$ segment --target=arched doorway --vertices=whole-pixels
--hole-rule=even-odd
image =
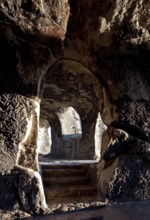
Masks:
[[[101,89],[102,89],[98,81],[94,76],[89,69],[88,69],[82,64],[76,61],[64,60],[66,61],[60,61],[54,64],[53,65],[47,74],[45,80],[41,102],[40,117],[46,119],[49,123],[51,127],[52,142],[51,151],[48,157],[55,159],[80,159],[84,160],[96,158],[98,157],[98,150],[95,150],[95,131],[98,132],[95,128],[97,121],[97,116],[100,111],[101,102],[100,94],[102,94]],[[78,120],[78,126],[75,127],[75,121],[71,119],[73,114],[75,114],[75,116]],[[69,133],[65,135],[65,132],[71,132],[69,135]],[[74,132],[70,130],[71,128],[74,129]],[[76,130],[79,129],[79,132]],[[100,152],[100,146],[99,149]]]

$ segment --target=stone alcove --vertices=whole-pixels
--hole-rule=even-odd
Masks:
[[[100,94],[102,94],[101,90],[101,86],[96,78],[87,67],[80,63],[76,61],[68,60],[56,62],[50,69],[45,77],[41,101],[40,114],[40,118],[47,120],[50,125],[51,129],[51,137],[52,143],[50,153],[47,157],[54,159],[93,159],[100,157],[100,150],[101,142],[99,137],[102,135],[101,128],[104,129],[103,125],[100,121],[100,110],[101,102]],[[76,119],[78,117],[80,128],[78,125],[78,132],[72,132],[73,136],[64,136],[64,126],[61,119],[63,117],[65,117],[65,123],[72,120],[70,112],[63,116],[62,112],[67,111],[72,108],[75,114],[76,112]],[[74,127],[74,122],[72,122],[72,127]],[[68,137],[67,140],[64,139]]]

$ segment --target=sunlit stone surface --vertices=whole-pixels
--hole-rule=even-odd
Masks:
[[[49,154],[51,150],[51,142],[52,144],[51,137],[51,128],[48,121],[43,119],[40,119],[39,125],[38,138],[37,144],[38,146],[38,153],[44,155]]]

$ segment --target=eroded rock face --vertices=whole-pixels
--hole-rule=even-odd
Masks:
[[[1,175],[10,171],[10,175],[22,174],[22,177],[14,177],[23,207],[27,212],[38,213],[46,209],[42,186],[38,172],[36,143],[37,139],[38,119],[37,107],[34,100],[41,101],[41,116],[54,125],[52,129],[53,134],[52,143],[57,139],[58,150],[63,145],[61,137],[61,129],[59,120],[55,113],[62,107],[74,107],[80,115],[83,125],[82,130],[84,135],[81,141],[81,149],[80,154],[82,158],[94,158],[94,132],[98,112],[100,112],[102,119],[108,128],[103,137],[101,156],[101,160],[98,166],[98,185],[100,195],[113,201],[123,201],[149,198],[149,165],[150,119],[149,111],[150,89],[149,42],[150,38],[149,31],[150,27],[149,16],[150,1],[122,0],[87,0],[70,0],[69,3],[65,0],[58,1],[34,0],[10,1],[6,0],[0,2],[0,119],[0,166]],[[13,189],[13,201],[9,202],[8,208],[12,208],[15,200],[18,204],[17,194],[13,185],[13,181],[9,181],[9,190]],[[31,200],[30,193],[34,193],[35,203]],[[25,183],[29,183],[31,189],[27,189]],[[1,186],[5,186],[5,181],[0,181]],[[1,194],[1,202],[5,196]],[[10,191],[4,190],[4,194]]]
[[[39,109],[39,103],[36,101],[20,95],[18,94],[9,94],[4,93],[0,95],[1,130],[0,141],[0,175],[1,173],[0,184],[1,188],[0,193],[0,198],[1,204],[0,209],[7,211],[8,210],[13,210],[14,207],[23,207],[25,211],[33,214],[37,213],[48,212],[48,209],[46,204],[45,199],[41,178],[38,172],[37,149],[37,140]]]
[[[104,108],[104,122],[106,118],[106,123],[110,123],[107,131],[104,136],[104,143],[102,152],[103,154],[103,159],[100,166],[99,177],[99,185],[101,194],[107,196],[113,201],[121,201],[147,199],[149,198],[149,187],[149,168],[147,165],[149,158],[150,125],[149,106],[150,85],[148,57],[147,51],[143,51],[143,55],[139,54],[131,55],[120,55],[120,59],[117,55],[111,57],[107,56],[102,61],[102,57],[99,59],[102,72],[105,71],[109,75],[102,76],[107,77],[111,75],[110,79],[117,79],[112,86],[109,87],[111,97],[111,101],[117,107],[118,117],[111,121],[108,116],[109,112],[107,108]],[[145,150],[137,153],[137,152],[139,148]],[[118,129],[122,129],[122,132],[117,134]],[[109,173],[109,179],[105,178]],[[108,70],[112,67],[112,71]]]
[[[45,35],[45,37],[49,36],[59,38],[63,38],[65,34],[69,15],[69,7],[67,1],[62,1],[64,0],[58,1],[59,0],[54,1],[36,0],[38,1],[28,0],[23,0],[11,1],[7,0],[9,1],[2,1],[0,5],[1,12],[1,16],[4,20],[9,22],[14,25],[14,24],[20,28],[23,32],[27,32],[34,35],[36,34],[40,36],[41,35]]]
[[[106,0],[100,1],[97,0],[79,1],[74,2],[74,0],[70,1],[71,6],[71,10],[72,16],[70,16],[68,27],[68,35],[67,42],[68,50],[66,50],[65,54],[67,57],[67,54],[75,58],[75,54],[79,56],[81,61],[82,61],[88,65],[88,62],[90,62],[90,68],[94,66],[94,64],[91,60],[91,54],[100,51],[101,55],[107,54],[115,54],[119,52],[124,53],[136,51],[136,46],[140,45],[146,49],[150,48],[148,43],[149,39],[149,10],[147,10],[149,7],[149,2],[141,0],[137,2],[136,0],[128,1],[118,0],[104,1]]]
[[[15,167],[16,163],[16,162],[19,158],[18,152],[19,150],[19,146],[24,138],[26,136],[29,125],[28,121],[31,121],[31,115],[33,110],[34,112],[34,102],[33,102],[25,97],[19,95],[11,94],[3,94],[0,96],[1,120],[1,137],[0,135],[1,149],[0,172],[3,173],[10,171]],[[31,162],[31,163],[35,162],[35,158],[33,158]],[[24,161],[23,163],[28,163],[28,160]],[[36,154],[32,154],[32,156]]]
[[[0,27],[1,32],[0,37],[0,58],[1,62],[0,69],[0,132],[0,159],[0,170],[1,174],[0,183],[1,188],[0,197],[1,204],[5,204],[0,208],[3,210],[13,210],[13,207],[18,207],[18,209],[23,209],[30,213],[47,212],[47,207],[40,175],[38,173],[37,137],[38,131],[39,109],[39,102],[41,94],[41,89],[43,81],[43,76],[54,60],[50,48],[40,43],[40,40],[35,40],[41,35],[40,30],[33,31],[36,25],[32,19],[34,16],[28,7],[31,2],[0,2],[0,9],[1,13],[0,18],[1,22]],[[35,198],[35,201],[28,198],[29,193],[30,195]],[[36,6],[32,4],[36,7],[40,6],[40,2],[37,2]],[[35,32],[39,32],[39,36],[35,37]],[[6,184],[7,189],[3,190]],[[59,38],[63,38],[63,33]],[[33,185],[35,186],[36,190],[34,190]],[[32,184],[28,184],[31,180]],[[59,13],[62,14],[63,10]],[[21,9],[22,5],[24,9]],[[22,177],[24,181],[21,181]]]

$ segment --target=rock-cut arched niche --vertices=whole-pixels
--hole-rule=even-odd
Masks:
[[[99,158],[100,156],[101,141],[98,135],[102,136],[102,132],[98,126],[101,126],[100,119],[100,102],[101,87],[98,81],[94,76],[89,69],[88,69],[82,64],[75,61],[66,60],[53,64],[53,65],[47,74],[45,78],[45,82],[43,88],[43,92],[41,100],[40,117],[47,120],[50,125],[51,129],[51,149],[50,153],[47,157],[55,159],[88,159]]]
[[[51,137],[51,128],[49,122],[47,120],[40,118],[39,124],[38,135],[37,145],[38,149],[38,154],[42,155],[46,155],[50,153],[51,151],[51,146],[52,142]]]
[[[66,108],[62,108],[57,111],[57,114],[61,124],[62,137],[64,141],[66,141],[76,139],[81,139],[82,135],[81,121],[80,118],[79,114],[77,113],[73,107],[64,107]]]
[[[65,158],[74,158],[78,157],[78,155],[80,144],[80,140],[82,136],[82,131],[81,120],[79,115],[74,108],[70,106],[71,107],[64,107],[60,109],[57,111],[57,115],[59,119],[61,126],[62,137],[63,141],[64,155]]]

